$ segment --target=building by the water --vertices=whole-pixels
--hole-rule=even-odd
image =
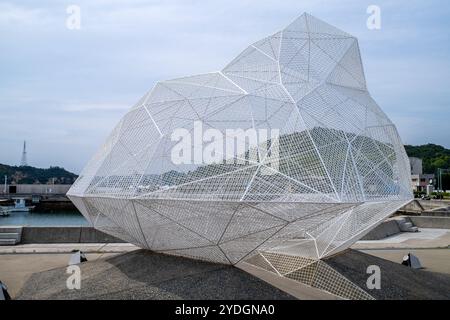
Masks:
[[[422,159],[414,157],[410,157],[409,159],[411,167],[411,181],[412,189],[417,192],[426,191],[428,186],[434,185],[435,181],[435,174],[423,174],[423,163]]]
[[[24,195],[65,195],[72,185],[68,184],[12,184],[10,185],[6,185],[6,188],[2,188],[3,193],[11,195],[17,194]]]

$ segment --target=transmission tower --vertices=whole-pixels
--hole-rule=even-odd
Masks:
[[[20,166],[25,166],[29,165],[27,163],[27,158],[26,145],[26,141],[24,141],[21,162]]]

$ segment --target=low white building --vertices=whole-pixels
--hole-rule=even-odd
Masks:
[[[423,163],[422,159],[414,157],[409,158],[411,170],[411,186],[414,191],[427,191],[427,185],[434,185],[435,181],[435,174],[423,174]]]

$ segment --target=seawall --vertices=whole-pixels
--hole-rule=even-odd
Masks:
[[[414,225],[420,228],[425,228],[446,229],[450,229],[450,217],[446,216],[411,216],[409,218]]]
[[[420,228],[446,229],[450,229],[450,216],[432,216],[401,216],[395,217],[397,218],[401,217],[405,217],[407,221],[412,222],[413,226]],[[402,232],[395,218],[393,218],[395,219],[389,219],[383,222],[364,236],[361,240],[377,240],[384,239]]]
[[[22,230],[22,235],[21,244],[34,244],[57,243],[124,243],[124,241],[102,232],[91,227],[81,226],[53,226],[49,227],[39,226],[25,226]]]

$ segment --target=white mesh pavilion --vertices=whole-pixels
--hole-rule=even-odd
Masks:
[[[95,228],[144,248],[160,252],[233,265],[259,256],[280,275],[292,272],[289,268],[281,272],[269,256],[302,258],[305,267],[347,248],[387,217],[411,200],[409,162],[396,128],[371,97],[367,89],[357,39],[305,13],[284,29],[249,46],[221,71],[158,82],[121,120],[105,143],[89,162],[68,193],[69,197]],[[210,164],[174,164],[170,155],[177,142],[172,139],[173,131],[182,127],[192,134],[195,122],[201,121],[204,130],[214,128],[226,135],[226,129],[278,129],[278,140],[268,138],[254,148],[248,147],[244,153],[226,149],[223,155],[224,161]],[[278,150],[277,155],[268,157],[276,143]],[[194,144],[191,153],[203,152]]]

